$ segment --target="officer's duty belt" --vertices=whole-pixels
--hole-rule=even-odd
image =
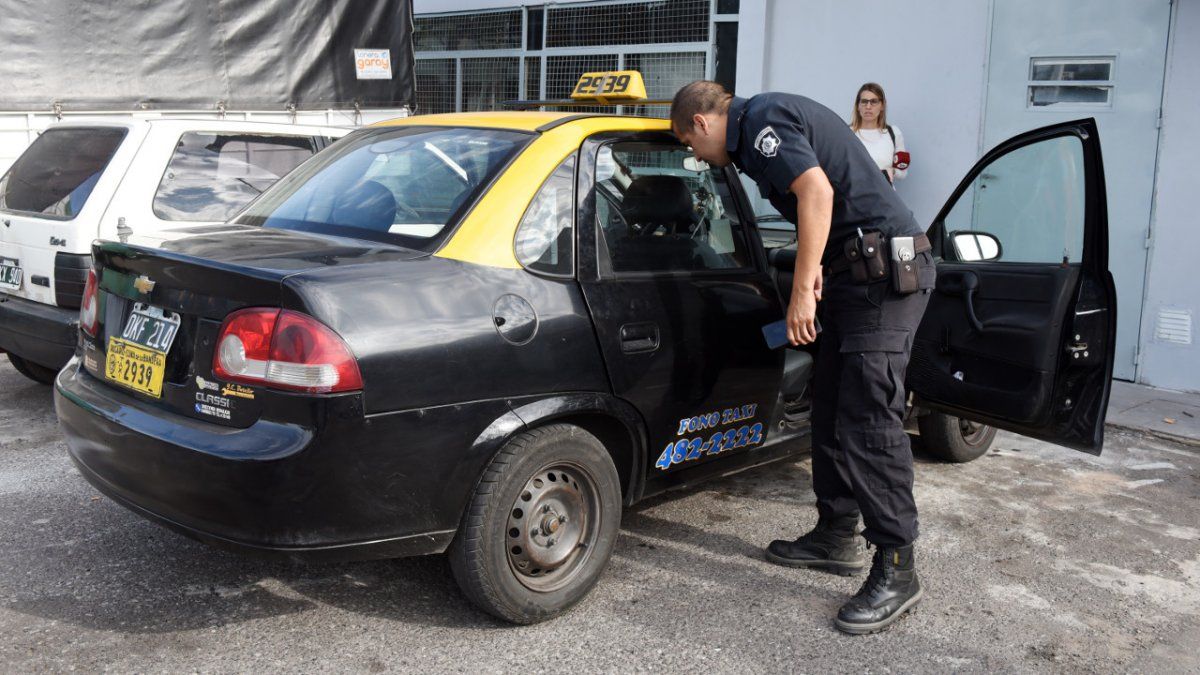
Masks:
[[[831,276],[837,274],[848,271],[855,261],[849,258],[844,253],[841,252],[826,266],[827,274]],[[913,235],[914,247],[914,255],[932,250],[931,244],[927,236],[923,233],[918,235]],[[890,251],[880,251],[885,260],[890,261]],[[884,247],[888,241],[884,238]]]

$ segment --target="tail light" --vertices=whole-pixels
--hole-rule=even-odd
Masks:
[[[98,306],[98,279],[94,270],[89,269],[87,273],[87,280],[81,302],[80,317],[80,327],[88,335],[95,337],[97,329],[99,311]]]
[[[294,311],[269,308],[249,308],[232,313],[225,319],[219,334],[213,367],[216,376],[229,381],[270,386],[274,388],[315,393],[343,392],[362,389],[362,378],[356,361],[344,341],[329,328],[309,316]]]

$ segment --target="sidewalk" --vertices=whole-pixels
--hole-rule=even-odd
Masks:
[[[1146,433],[1179,443],[1200,447],[1200,394],[1183,393],[1120,381],[1113,381],[1106,421],[1109,426]]]

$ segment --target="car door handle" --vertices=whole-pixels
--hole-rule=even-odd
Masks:
[[[658,348],[660,341],[660,334],[657,324],[650,322],[642,322],[622,325],[619,330],[622,352],[627,353],[633,353],[653,351]]]
[[[981,333],[985,327],[983,322],[979,319],[974,307],[974,297],[979,285],[979,276],[971,271],[943,273],[938,280],[938,290],[945,293],[963,297],[965,302],[967,317],[973,328]]]

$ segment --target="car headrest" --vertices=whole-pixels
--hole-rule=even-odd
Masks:
[[[668,225],[680,232],[689,231],[696,220],[696,215],[691,192],[684,180],[678,176],[658,175],[639,177],[633,180],[625,192],[621,207],[622,215],[628,223],[643,225]]]
[[[330,216],[331,223],[335,225],[385,232],[394,224],[397,207],[395,198],[391,190],[375,180],[365,180],[358,182],[337,198]]]

